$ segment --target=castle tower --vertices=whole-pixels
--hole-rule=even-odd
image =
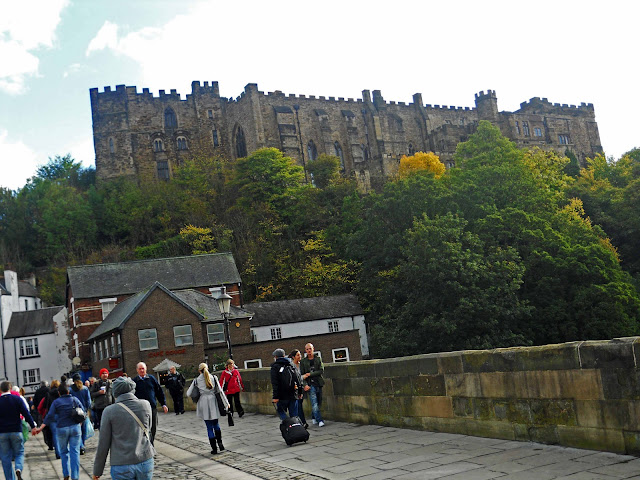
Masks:
[[[496,95],[495,90],[487,90],[486,95],[483,90],[476,94],[475,95],[475,101],[478,119],[479,120],[488,120],[495,124],[498,120],[499,115]]]

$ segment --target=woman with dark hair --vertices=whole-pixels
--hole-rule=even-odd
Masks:
[[[217,377],[210,374],[206,363],[201,363],[198,368],[200,374],[192,383],[187,392],[187,396],[191,396],[193,390],[197,388],[200,394],[197,404],[196,413],[199,418],[203,419],[206,425],[209,441],[212,449],[211,454],[218,454],[218,446],[221,452],[225,449],[222,443],[222,437],[219,423],[220,413],[216,397],[216,393],[220,394],[225,408],[229,409],[229,403],[221,388]]]
[[[82,441],[80,424],[75,422],[71,414],[77,407],[84,408],[78,399],[70,395],[68,387],[65,383],[61,383],[58,388],[60,397],[54,400],[42,424],[37,430],[39,432],[49,424],[57,417],[56,436],[61,459],[64,480],[75,480],[79,479],[80,446]]]
[[[302,358],[301,352],[297,349],[294,349],[288,356],[295,367],[300,374],[300,362]],[[297,408],[299,417],[304,427],[308,428],[303,409],[304,393],[299,396]],[[310,388],[306,384],[304,387],[304,391],[306,391]]]
[[[79,400],[85,412],[88,412],[91,407],[91,399],[89,390],[83,383],[79,374],[74,374],[72,378],[73,384],[70,390],[70,394]],[[80,449],[80,454],[85,455],[86,427],[86,422],[81,423],[82,437],[82,441]]]
[[[47,414],[53,402],[60,397],[58,389],[61,381],[54,379],[51,384],[46,396],[42,399],[43,408],[41,412],[43,419]],[[43,435],[45,439],[49,439],[49,450],[55,450],[56,459],[60,459],[60,451],[57,440],[56,433],[56,429],[57,423],[55,417],[50,420],[50,423],[44,431]]]

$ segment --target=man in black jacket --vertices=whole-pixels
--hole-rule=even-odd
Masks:
[[[150,440],[153,446],[157,423],[157,411],[156,402],[159,402],[162,406],[164,413],[168,413],[168,409],[164,393],[161,387],[155,377],[147,375],[147,365],[143,362],[139,362],[136,368],[139,376],[132,378],[136,385],[135,394],[137,398],[148,401],[151,407],[152,413],[152,424],[150,434]]]
[[[300,386],[299,384],[292,388],[289,381],[289,374],[296,378],[296,370],[289,358],[286,357],[284,350],[279,348],[272,353],[275,361],[271,366],[271,380],[273,391],[273,397],[272,401],[276,407],[276,410],[282,421],[287,417],[287,409],[289,412],[289,417],[297,416],[297,390]],[[291,367],[293,371],[289,370]]]
[[[177,415],[185,413],[184,408],[184,401],[183,397],[185,382],[184,376],[180,373],[178,373],[175,366],[171,366],[165,382],[165,386],[169,392],[173,400],[175,414]]]
[[[38,406],[43,399],[47,397],[49,390],[49,385],[47,381],[42,381],[39,387],[34,394],[32,407],[31,412],[32,416],[34,420],[38,426],[42,423],[42,418],[37,409]]]
[[[94,429],[99,430],[103,411],[106,407],[114,403],[114,397],[112,391],[112,382],[108,378],[109,372],[106,368],[102,368],[99,373],[100,379],[94,382],[90,389],[91,398],[93,402],[93,406],[92,410],[94,425]]]

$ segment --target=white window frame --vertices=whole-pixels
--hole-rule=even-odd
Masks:
[[[98,343],[98,359],[101,360],[104,358],[103,348],[103,344],[101,339],[100,341],[96,342]]]
[[[117,300],[116,296],[112,298],[108,298],[100,299],[99,301],[101,305],[102,311],[102,320],[104,320],[108,315],[115,307]]]
[[[111,336],[110,338],[109,336],[110,350],[110,356],[114,356],[116,355],[115,340],[113,336]]]
[[[211,323],[207,324],[207,339],[209,344],[216,344],[223,343],[225,342],[225,338],[224,325],[223,323]],[[213,334],[210,330],[210,327],[215,327],[213,326],[218,327],[222,327],[222,328],[221,332],[213,332]],[[212,342],[211,337],[212,335],[222,335],[222,339],[213,341]]]
[[[97,353],[97,343],[94,341],[92,345],[93,345],[92,351],[93,355],[93,360],[94,362],[98,360]]]
[[[273,327],[270,329],[271,335],[271,340],[278,340],[282,338],[282,334],[281,327]]]
[[[539,127],[534,127],[534,136],[537,137],[542,137],[542,129]]]
[[[122,352],[122,348],[121,337],[119,333],[118,333],[116,338],[117,342],[117,348],[116,352],[119,356]]]
[[[262,368],[262,360],[260,359],[251,359],[249,360],[245,360],[244,363],[244,367],[245,369],[252,368]],[[254,363],[252,362],[257,362],[258,364],[258,366],[254,367],[249,366],[250,363]]]
[[[32,385],[39,384],[41,380],[40,379],[40,368],[34,368],[32,369],[27,369],[23,370],[23,385]]]
[[[193,338],[192,325],[188,324],[184,325],[177,325],[173,327],[174,339],[174,343],[176,347],[186,346],[189,345],[193,345]],[[188,327],[190,333],[186,334],[177,334],[176,331],[177,328],[185,328],[183,327]],[[185,337],[190,337],[190,342],[186,343],[180,343],[179,344],[178,339]]]
[[[158,343],[157,328],[149,328],[147,329],[142,329],[138,330],[138,334],[139,348],[140,351],[154,350],[158,349]],[[155,346],[148,346],[143,348],[142,343],[143,341],[146,342],[153,340],[154,338],[151,336],[144,338],[141,337],[142,332],[153,332],[155,336]]]
[[[335,333],[339,332],[339,321],[337,320],[329,320],[328,323],[328,327],[329,333]]]
[[[20,358],[25,358],[36,357],[40,356],[39,352],[38,339],[35,337],[31,338],[28,338],[20,340],[19,339]],[[28,353],[28,350],[31,350],[31,353]]]
[[[349,350],[348,347],[342,347],[340,348],[332,349],[332,354],[333,362],[336,363],[349,362],[350,360]],[[336,353],[341,351],[345,351],[346,353],[346,359],[336,359]]]

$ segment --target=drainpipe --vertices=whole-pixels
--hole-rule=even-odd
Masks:
[[[19,383],[18,366],[18,362],[16,346],[16,338],[14,338],[14,354],[15,364],[16,382],[16,386],[20,387]]]

